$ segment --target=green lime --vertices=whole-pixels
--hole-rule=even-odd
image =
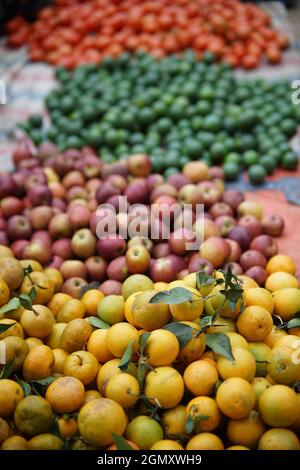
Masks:
[[[42,126],[43,121],[41,116],[36,114],[34,114],[30,116],[28,121],[30,126],[34,127],[32,128],[40,129]]]
[[[190,138],[185,142],[185,147],[187,155],[192,159],[200,159],[202,151],[203,151],[203,147],[200,141]]]
[[[238,163],[233,161],[229,161],[229,162],[224,163],[223,168],[225,179],[228,181],[232,181],[236,180],[239,176],[241,169],[240,171],[240,167]]]
[[[257,164],[251,166],[248,171],[248,174],[250,182],[254,185],[259,185],[263,183],[267,173],[265,169],[262,165]]]
[[[216,142],[218,141],[214,142],[210,148],[210,155],[212,159],[213,162],[222,162],[225,157],[227,152],[227,148],[226,147],[222,142]]]
[[[254,165],[258,163],[259,157],[258,153],[254,150],[247,150],[243,155],[243,162],[244,164],[247,168]]]
[[[237,153],[233,152],[231,152],[227,154],[224,161],[226,162],[224,163],[228,163],[230,162],[238,164],[242,163],[241,162],[241,155]]]
[[[277,166],[277,162],[276,159],[272,158],[273,157],[269,155],[265,155],[260,158],[259,163],[264,167],[268,174],[270,174],[274,171]]]
[[[282,159],[281,162],[282,167],[289,170],[295,170],[298,168],[299,160],[297,155],[292,151],[290,151],[285,154]]]
[[[285,118],[287,119],[282,120],[280,124],[280,128],[284,134],[285,134],[289,137],[293,136],[295,133],[297,128],[297,124],[295,120],[289,118]]]

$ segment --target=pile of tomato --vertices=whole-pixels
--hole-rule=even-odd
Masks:
[[[24,18],[16,17],[7,24],[8,44],[13,47],[28,44],[30,59],[34,61],[45,61],[51,64],[72,68],[83,63],[100,63],[105,56],[117,57],[125,51],[143,50],[159,58],[192,47],[200,58],[205,51],[211,51],[220,58],[235,67],[254,68],[265,58],[272,63],[280,63],[282,50],[288,46],[288,39],[273,29],[270,18],[266,12],[258,6],[250,3],[243,4],[236,0],[152,0],[146,1],[134,0],[56,0],[53,5],[42,9],[34,23],[28,23]]]

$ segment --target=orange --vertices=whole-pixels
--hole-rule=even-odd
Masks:
[[[256,399],[255,400],[254,410],[258,410],[258,405],[259,399],[262,393],[268,388],[272,386],[272,384],[267,378],[259,377],[255,377],[251,383],[251,385],[254,391]]]
[[[256,364],[255,359],[251,352],[244,348],[240,348],[232,347],[232,354],[234,358],[234,361],[228,359],[220,355],[217,361],[217,369],[220,375],[224,380],[233,377],[239,377],[251,382],[255,376],[256,368]]]
[[[69,295],[64,293],[55,293],[47,305],[48,307],[52,312],[55,318],[58,314],[63,305],[64,305],[73,298]]]
[[[65,439],[70,438],[77,434],[78,432],[78,427],[76,419],[68,417],[67,418],[61,417],[57,420],[60,435]]]
[[[267,366],[267,370],[269,375],[275,382],[280,384],[289,385],[296,381],[300,380],[300,367],[299,354],[300,342],[299,337],[296,341],[296,345],[295,350],[293,347],[283,346],[277,346],[277,342],[269,356],[269,361]]]
[[[8,438],[11,434],[11,430],[9,425],[6,420],[0,417],[0,444]]]
[[[25,339],[25,340],[27,344],[30,349],[37,345],[42,344],[43,344],[42,340],[41,340],[37,338],[29,337]]]
[[[236,319],[240,311],[241,307],[241,303],[239,300],[234,308],[233,308],[225,297],[220,291],[224,289],[224,285],[217,285],[210,293],[211,298],[207,299],[205,302],[206,312],[209,314],[214,314],[217,312],[223,318]]]
[[[240,419],[229,419],[227,426],[227,436],[231,443],[244,446],[252,449],[256,448],[261,436],[265,432],[266,428],[257,411],[252,410],[249,415],[244,418]]]
[[[212,433],[207,432],[203,432],[203,433],[193,436],[188,442],[186,446],[186,450],[224,450],[224,445],[220,438],[216,435]]]
[[[105,395],[105,391],[107,386],[107,384],[111,377],[112,377],[117,374],[118,374],[122,373],[118,366],[120,362],[120,359],[115,358],[115,359],[110,360],[103,365],[99,370],[97,377],[97,387],[99,391],[102,395]],[[136,376],[136,367],[134,364],[130,363],[128,367],[127,372],[134,376]]]
[[[274,292],[275,310],[275,314],[280,316],[283,321],[288,321],[294,317],[296,313],[300,312],[300,288],[287,287],[286,288],[282,288]]]
[[[191,321],[201,316],[204,308],[204,302],[202,296],[198,290],[188,287],[187,290],[193,293],[193,297],[192,300],[188,301],[178,304],[174,304],[170,305],[170,311],[173,317],[177,321]]]
[[[87,291],[86,291],[80,299],[85,309],[87,315],[97,315],[97,308],[99,303],[104,297],[104,295],[100,290],[96,289],[91,289]]]
[[[48,346],[44,345],[38,345],[30,349],[24,361],[23,366],[23,376],[25,380],[33,380],[40,379],[48,377],[52,374],[54,366],[55,359],[54,355],[52,351]]]
[[[231,446],[225,449],[227,450],[231,450],[235,451],[234,450],[238,451],[243,450],[250,450],[249,448],[241,445],[234,445],[236,446]]]
[[[10,257],[14,258],[15,256],[12,250],[8,247],[4,245],[0,245],[0,258],[6,257]]]
[[[123,282],[122,286],[122,290],[121,293],[124,298],[125,302],[129,296],[139,291],[145,291],[153,289],[153,282],[148,276],[141,274],[134,274],[130,276]]]
[[[144,450],[148,450],[157,442],[163,440],[163,431],[160,425],[157,421],[153,419],[148,416],[141,415],[136,417],[128,424],[125,435],[127,439],[135,443],[140,449]]]
[[[6,304],[9,300],[10,296],[10,292],[9,288],[7,284],[4,280],[0,278],[0,307],[1,307]]]
[[[258,288],[259,286],[255,280],[245,275],[239,275],[238,277],[242,282],[242,286],[244,290],[244,292],[251,288]]]
[[[138,446],[134,443],[132,441],[126,440],[125,440],[128,444],[133,450],[140,450]],[[107,447],[107,450],[111,451],[115,451],[118,450],[116,444],[111,444],[111,445]]]
[[[185,369],[183,377],[186,388],[195,396],[201,396],[199,395],[209,396],[213,394],[216,384],[219,378],[218,372],[214,366],[208,362],[204,360],[199,360],[193,362]]]
[[[108,295],[99,301],[97,309],[97,313],[100,318],[107,323],[111,325],[121,322],[125,321],[125,316],[124,312],[125,304],[123,297],[120,295]]]
[[[197,323],[187,321],[179,322],[192,328],[192,336],[190,340],[184,347],[180,349],[177,359],[180,362],[186,363],[188,364],[196,360],[200,359],[205,349],[206,344],[205,341],[205,333],[198,334],[200,327]]]
[[[99,363],[105,363],[110,360],[114,357],[110,352],[107,347],[106,342],[106,338],[108,330],[106,329],[98,329],[93,331],[88,340],[87,345],[87,351],[93,354]]]
[[[105,398],[99,398],[85,404],[81,409],[78,416],[78,423],[79,431],[85,441],[94,446],[101,447],[107,446],[113,442],[113,438],[112,433],[123,435],[127,425],[127,418],[121,406],[112,400]]]
[[[293,349],[297,349],[300,345],[298,336],[290,334],[287,334],[283,336],[277,339],[277,340],[274,344],[273,348],[282,347],[280,346],[288,347]]]
[[[0,257],[0,279],[4,280],[10,290],[13,291],[17,289],[21,285],[24,278],[24,274],[22,266],[19,261],[12,257]]]
[[[0,340],[10,336],[17,336],[23,338],[24,338],[24,333],[22,325],[18,322],[12,319],[2,318],[4,319],[0,319],[0,325],[13,325],[8,329],[4,332],[0,334]]]
[[[257,306],[262,307],[267,310],[270,314],[272,314],[274,309],[274,299],[271,293],[267,290],[263,288],[257,287],[258,288],[253,288],[247,289],[244,293],[244,298],[245,306]]]
[[[28,446],[27,442],[25,438],[21,436],[14,435],[9,437],[2,443],[1,450],[28,450]]]
[[[55,286],[53,280],[48,277],[44,272],[34,271],[30,274],[30,278],[26,275],[20,287],[20,294],[28,294],[34,285],[36,292],[36,296],[33,302],[35,304],[40,304],[44,305],[48,303],[53,295]]]
[[[248,349],[248,344],[245,338],[239,334],[235,332],[227,332],[226,335],[229,339],[231,346],[231,347],[235,347]]]
[[[31,267],[34,272],[43,272],[43,267],[38,261],[31,259],[25,259],[19,261],[23,269],[25,269],[29,267]]]
[[[43,433],[45,434],[40,434],[36,436],[35,436],[28,441],[28,446],[29,450],[62,450],[64,447],[64,441],[58,437],[53,434],[47,433]]]
[[[194,425],[194,431],[197,433],[205,431],[211,431],[217,428],[221,420],[221,414],[215,400],[209,397],[202,396],[198,396],[190,401],[187,405],[186,410],[187,415],[192,417]]]
[[[3,418],[9,417],[13,414],[15,409],[17,405],[24,396],[23,390],[19,384],[12,380],[8,379],[0,379],[0,417]]]
[[[86,392],[85,390],[85,395],[84,400],[82,404],[83,405],[93,400],[100,398],[102,398],[102,395],[96,390],[87,390]]]
[[[287,334],[283,329],[279,329],[274,326],[273,325],[272,329],[268,335],[264,338],[264,341],[271,349],[279,339],[284,337],[288,335]]]
[[[108,382],[106,389],[106,397],[111,399],[120,404],[124,408],[128,408],[134,405],[139,399],[140,389],[138,381],[131,375],[126,373],[122,373],[113,376]]]
[[[22,433],[26,435],[33,436],[45,432],[49,429],[53,422],[53,413],[50,405],[47,400],[40,396],[33,395],[29,395],[21,400],[16,407],[14,414],[14,422],[18,430]]]
[[[124,309],[124,313],[126,321],[131,324],[134,325],[134,321],[132,315],[132,305],[134,301],[138,294],[139,294],[143,291],[139,291],[135,293],[134,293],[129,296],[125,302]]]
[[[75,377],[81,381],[85,385],[89,384],[94,380],[98,373],[99,365],[97,359],[90,353],[86,351],[78,351],[74,352],[67,357],[64,364],[64,375],[68,376]]]
[[[268,372],[267,367],[269,360],[271,352],[271,348],[269,346],[262,342],[251,342],[253,343],[249,343],[249,349],[250,351],[253,355],[255,359],[256,363],[256,377],[264,377],[266,376]]]
[[[156,282],[155,284],[154,282],[153,288],[154,290],[159,291],[163,291],[168,289],[168,283],[162,282]]]
[[[170,313],[168,305],[162,303],[158,304],[151,304],[150,301],[151,299],[157,292],[153,290],[143,292],[139,293],[134,299],[131,306],[131,310],[130,314],[132,319],[132,324],[137,327],[142,328],[148,331],[152,331],[163,327],[169,322],[170,317]]]
[[[177,370],[171,367],[158,367],[147,374],[145,382],[145,395],[150,402],[159,408],[168,409],[175,407],[180,403],[184,393],[184,383],[182,377]]]
[[[219,332],[223,333],[232,332],[236,332],[236,323],[234,319],[230,318],[224,318],[217,314],[214,319],[212,325],[207,330],[208,333],[215,333]]]
[[[259,450],[300,450],[300,443],[298,438],[296,434],[289,429],[279,428],[270,429],[263,434],[259,442],[258,447]]]
[[[175,438],[185,433],[186,415],[186,407],[183,405],[179,405],[163,412],[161,418],[161,424],[165,433],[168,438]]]
[[[292,430],[298,434],[299,434],[300,428],[300,414],[297,419],[293,424],[291,427]],[[300,394],[298,393],[297,392],[297,397],[300,404]]]
[[[259,411],[264,422],[270,426],[275,427],[289,427],[300,417],[300,403],[296,393],[290,388],[285,385],[273,385],[265,390],[261,395],[259,399]]]
[[[265,283],[265,288],[273,292],[285,287],[291,287],[298,288],[299,284],[297,278],[293,275],[289,273],[281,271],[279,271],[271,274],[267,279]]]
[[[81,381],[74,377],[63,376],[59,378],[50,384],[46,391],[45,398],[49,402],[51,406],[54,411],[60,414],[66,413],[70,413],[75,411],[80,407],[83,402],[85,394],[85,390],[83,385]]]
[[[175,335],[169,331],[161,329],[152,331],[147,341],[145,350],[145,354],[147,358],[148,363],[153,366],[164,366],[172,364],[176,359],[179,352],[179,343]]]
[[[158,441],[149,449],[158,451],[163,450],[172,450],[170,451],[179,450],[184,450],[184,449],[181,444],[178,443],[178,442],[166,439],[164,440],[165,439]]]
[[[62,333],[61,338],[61,347],[65,350],[69,352],[74,352],[83,348],[88,340],[93,330],[92,327],[86,319],[79,318],[72,320],[67,324]]]
[[[4,347],[6,363],[12,363],[12,368],[11,372],[15,372],[21,368],[26,357],[29,351],[29,347],[25,340],[17,336],[9,336],[4,338],[1,342]]]
[[[62,286],[64,281],[63,277],[61,273],[58,269],[52,268],[46,268],[44,271],[44,272],[48,277],[48,278],[52,280],[54,284],[54,291],[55,293],[59,292]]]
[[[68,357],[68,353],[62,349],[60,348],[55,348],[57,349],[52,349],[55,359],[53,371],[55,373],[63,374],[64,369],[64,365],[67,357]]]
[[[15,320],[19,322],[22,314],[25,309],[23,309],[25,308],[21,306],[18,308],[5,313],[5,318],[7,319],[11,319]]]
[[[51,332],[47,338],[45,340],[45,344],[51,348],[51,349],[60,348],[61,348],[61,337],[64,330],[67,325],[67,323],[61,323],[59,322],[54,324]]]
[[[35,305],[33,310],[29,310],[25,309],[22,314],[20,322],[23,327],[24,331],[26,335],[42,339],[46,337],[50,334],[55,323],[54,317],[50,309],[44,305]]]
[[[253,408],[255,401],[255,394],[253,389],[249,383],[242,378],[237,377],[233,377],[224,381],[219,387],[217,391],[216,398],[217,405],[225,416],[234,419],[240,419],[247,416]]]
[[[122,357],[129,343],[133,340],[134,348],[137,348],[138,342],[138,335],[137,331],[135,327],[125,322],[121,322],[115,324],[111,326],[107,333],[106,338],[106,345],[108,350],[116,357]]]
[[[283,272],[287,272],[291,274],[295,274],[296,270],[296,266],[293,260],[290,256],[281,254],[277,254],[268,260],[268,262],[266,266],[266,270],[268,274],[272,274],[272,273],[280,271]]]
[[[240,314],[237,320],[237,327],[240,334],[248,341],[261,341],[271,332],[273,325],[273,320],[271,315],[268,310],[262,307],[258,306],[249,306]]]
[[[60,309],[57,315],[57,321],[67,323],[77,318],[83,318],[85,315],[85,308],[83,304],[80,300],[76,299],[72,299],[70,300],[69,300],[65,303],[63,305]]]

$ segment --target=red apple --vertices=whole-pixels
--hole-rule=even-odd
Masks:
[[[266,273],[265,269],[260,266],[253,266],[244,273],[247,276],[255,280],[258,284],[258,285],[263,286],[268,276],[267,271]]]
[[[52,167],[57,174],[61,177],[72,171],[73,167],[73,160],[71,157],[64,154],[59,154],[57,155],[56,155],[53,161]]]
[[[203,222],[204,228],[204,233],[203,235],[205,240],[211,237],[220,237],[221,235],[221,233],[218,227],[215,222],[206,218],[205,217]],[[195,230],[197,226],[197,220],[194,226]],[[200,225],[200,229],[199,236],[201,233],[201,222]]]
[[[265,256],[260,252],[256,250],[246,250],[241,256],[239,260],[239,264],[240,264],[244,271],[246,271],[252,267],[255,266],[260,266],[264,268],[266,265],[267,261]]]
[[[184,186],[192,183],[192,182],[187,176],[182,173],[176,173],[174,174],[169,176],[167,180],[167,183],[179,190]]]
[[[86,156],[75,163],[75,168],[81,172],[82,172],[83,176],[88,179],[94,178],[100,175],[102,167],[102,163],[97,156],[92,155],[88,155]]]
[[[33,186],[28,190],[27,195],[27,196],[32,206],[49,205],[51,204],[52,194],[50,190],[47,186],[39,185],[35,186]]]
[[[104,181],[110,183],[111,185],[117,189],[122,192],[126,188],[127,184],[127,181],[125,177],[120,175],[114,174],[110,175],[109,175],[107,179]]]
[[[22,213],[23,209],[23,204],[21,200],[16,197],[12,196],[7,196],[1,200],[1,206],[2,214],[5,219],[12,217],[13,215],[17,215]]]
[[[25,189],[27,192],[31,189],[37,187],[47,187],[47,179],[44,173],[42,172],[36,173],[38,172],[30,172],[24,183]]]
[[[157,197],[153,202],[151,206],[151,212],[154,217],[157,217],[161,219],[166,220],[172,221],[176,213],[176,208],[179,212],[180,211],[180,207],[176,199],[172,197],[166,195],[162,195],[162,196]]]
[[[137,236],[135,237],[134,237],[129,240],[128,239],[127,247],[128,249],[134,246],[142,246],[146,248],[148,252],[151,252],[153,249],[153,245],[154,247],[152,240],[151,240],[147,238],[142,238]]]
[[[197,204],[203,204],[204,200],[201,188],[200,187],[193,184],[188,184],[184,186],[179,190],[178,198],[182,205],[183,204],[189,204],[192,206],[193,210]]]
[[[162,175],[158,174],[150,174],[146,179],[146,183],[148,191],[150,192],[155,188],[163,184],[164,183],[164,179]]]
[[[97,189],[101,186],[102,182],[99,178],[92,178],[87,181],[86,186],[85,186],[89,194],[95,196]]]
[[[0,231],[6,231],[7,229],[7,222],[2,218],[0,218]]]
[[[65,212],[66,210],[67,205],[65,201],[62,200],[57,198],[53,198],[52,201],[52,205],[51,203],[53,210],[54,208],[54,214],[59,214],[57,213]]]
[[[195,272],[202,271],[206,273],[207,274],[211,275],[214,269],[214,268],[213,264],[209,261],[205,259],[200,257],[198,253],[194,253],[191,257],[188,264],[188,269],[189,273],[193,273]]]
[[[244,200],[244,194],[237,190],[227,190],[223,193],[222,197],[222,201],[226,203],[234,210],[236,210],[241,202]]]
[[[208,179],[224,179],[224,172],[222,168],[218,166],[213,166],[209,168],[209,174],[210,178]]]
[[[177,218],[175,215],[174,226],[174,230],[185,227],[193,227],[193,225],[196,219],[196,215],[194,211],[191,208],[187,207],[188,208],[183,208],[177,216]]]
[[[39,160],[43,161],[48,158],[56,155],[59,153],[58,148],[55,144],[48,142],[43,142],[39,147],[37,156]]]
[[[117,257],[123,255],[126,250],[126,244],[125,240],[118,235],[110,235],[112,236],[107,236],[97,241],[97,251],[100,256],[107,260],[110,260]]]
[[[40,205],[42,206],[34,207],[29,213],[29,219],[34,230],[48,229],[47,228],[49,224],[49,223],[53,216],[54,212],[52,208],[48,206]]]
[[[166,258],[171,261],[173,265],[176,272],[182,271],[183,269],[187,269],[187,261],[182,257],[175,254],[171,254],[166,257]]]
[[[126,258],[126,264],[128,268],[129,273],[133,274],[144,273],[148,268],[150,264],[150,255],[148,251],[145,247],[141,246],[133,246],[127,250],[125,258]]]
[[[88,227],[91,214],[91,213],[88,207],[81,204],[74,204],[74,206],[68,208],[68,211],[69,219],[72,230],[76,230],[81,228]]]
[[[102,258],[101,257],[96,255],[97,256],[92,256],[88,258],[85,260],[85,264],[87,269],[88,279],[92,281],[96,281],[103,282],[106,277],[107,262]]]
[[[65,280],[74,277],[79,277],[85,279],[87,278],[87,270],[86,266],[82,261],[78,260],[64,260],[60,268],[61,273]]]
[[[108,265],[107,270],[107,277],[110,279],[115,280],[123,283],[128,276],[129,272],[125,256],[119,256],[111,261]]]
[[[31,241],[39,243],[47,249],[50,250],[51,248],[52,243],[52,239],[48,231],[44,230],[37,230],[39,231],[35,231],[32,236]]]
[[[228,259],[229,262],[237,262],[239,259],[242,253],[241,247],[240,246],[237,241],[227,238],[226,240],[230,247],[231,251],[229,256]]]
[[[81,199],[86,201],[88,197],[88,193],[85,187],[78,186],[74,186],[67,190],[66,199],[68,201],[72,201]]]
[[[169,241],[170,249],[172,253],[183,256],[187,251],[191,249],[189,244],[194,244],[196,239],[195,240],[195,235],[192,231],[185,228],[180,228],[171,233]]]
[[[82,228],[74,233],[73,238],[72,236],[71,243],[72,249],[76,256],[82,258],[86,258],[91,256],[95,254],[96,248],[96,238],[92,231],[86,228]]]
[[[208,181],[210,178],[209,169],[206,163],[205,163],[201,161],[192,161],[185,164],[182,171],[183,175],[187,177],[192,183],[198,183],[204,181]]]
[[[0,173],[0,199],[4,198],[8,196],[13,196],[17,190],[17,186],[14,180],[10,174],[6,173]]]
[[[123,160],[112,164],[105,164],[102,166],[101,173],[101,177],[102,179],[106,179],[109,175],[116,174],[126,177],[127,177],[129,172],[128,167],[127,161]]]
[[[217,217],[224,216],[233,216],[233,211],[231,207],[226,203],[222,202],[217,202],[210,207],[209,212],[213,219],[216,219]]]
[[[185,270],[180,271],[177,276],[178,281],[179,280],[183,280],[189,273],[189,270],[187,269],[183,269]]]
[[[23,259],[24,257],[23,255],[25,247],[30,243],[28,240],[22,239],[20,239],[13,242],[10,247],[12,250],[14,254],[17,259]]]
[[[162,242],[155,245],[154,244],[153,251],[153,255],[155,259],[156,259],[168,256],[171,252],[169,243],[165,242]]]
[[[64,260],[63,259],[63,258],[57,255],[54,255],[51,259],[49,263],[48,262],[47,267],[52,268],[58,269],[59,270]]]
[[[106,296],[111,295],[120,295],[121,293],[122,287],[122,283],[118,281],[111,279],[105,281],[99,286],[99,290]]]
[[[24,139],[25,140],[20,141],[17,145],[13,152],[12,158],[15,166],[18,166],[21,161],[32,157],[32,151],[31,147],[28,142]]]
[[[73,170],[66,174],[62,180],[62,183],[66,190],[67,190],[74,186],[79,186],[83,187],[85,184],[85,179],[83,175],[80,171]]]
[[[74,277],[67,279],[64,283],[61,290],[62,292],[67,294],[74,298],[79,299],[81,298],[82,289],[83,287],[88,285],[87,281],[79,277]]]
[[[129,171],[132,175],[140,177],[144,177],[148,176],[151,172],[152,164],[151,160],[148,155],[140,154],[135,154],[137,155],[132,155],[128,158],[127,163],[128,161],[128,167]]]
[[[36,241],[31,241],[29,244],[24,247],[23,254],[24,259],[32,259],[37,261],[43,265],[45,265],[51,258],[51,256],[50,249],[41,243],[40,243]]]
[[[224,237],[226,237],[231,230],[236,226],[236,221],[232,216],[226,215],[222,215],[218,217],[217,217],[214,222],[219,229],[220,230],[220,234]]]
[[[167,183],[165,183],[155,187],[151,192],[150,197],[149,199],[151,203],[156,199],[161,196],[167,196],[172,197],[176,199],[178,194],[178,192],[176,188],[172,185]]]
[[[49,230],[50,235],[54,238],[66,238],[71,236],[72,232],[72,231],[68,214],[64,213],[60,213],[55,215],[54,215],[49,224],[48,230]]]
[[[8,220],[7,227],[7,233],[10,239],[12,240],[25,239],[29,239],[32,233],[32,228],[28,218],[25,217],[21,215],[14,215]]]
[[[96,194],[96,199],[99,205],[100,204],[105,203],[109,198],[116,195],[120,195],[120,189],[119,189],[114,186],[109,182],[105,182],[97,189]]]
[[[253,215],[249,214],[244,216],[239,219],[238,224],[239,225],[246,227],[247,229],[250,233],[252,238],[254,238],[262,233],[262,226],[260,221]]]
[[[224,264],[223,268],[226,272],[230,266],[231,269],[233,274],[239,276],[237,275],[242,275],[244,271],[243,270],[241,266],[237,263],[232,261],[228,261],[228,262]]]
[[[49,183],[48,187],[50,190],[53,198],[56,198],[65,199],[66,195],[66,190],[63,185],[59,182],[55,181]]]
[[[177,276],[178,272],[174,269],[174,264],[171,259],[167,258],[169,257],[165,257],[163,258],[157,259],[152,261],[150,268],[151,279],[155,282],[171,282],[177,278]]]
[[[270,214],[264,216],[261,221],[262,229],[265,234],[276,237],[281,236],[284,230],[284,219],[278,214]]]
[[[199,253],[200,257],[206,259],[212,263],[215,268],[219,267],[226,261],[230,254],[230,247],[227,242],[223,239],[218,237],[210,237],[203,242],[200,248]]]
[[[53,255],[57,255],[61,257],[65,260],[72,258],[73,254],[72,248],[71,245],[71,240],[68,238],[61,238],[63,239],[56,240],[52,245],[52,253]]]
[[[278,253],[278,245],[276,241],[271,237],[268,235],[259,235],[259,236],[253,239],[250,246],[250,249],[259,251],[260,252],[268,259],[274,256]]]
[[[247,250],[249,246],[251,241],[251,237],[250,233],[247,229],[246,227],[237,225],[228,233],[227,237],[238,242],[242,250],[243,251]]]
[[[209,207],[218,202],[221,200],[222,193],[217,187],[215,183],[208,181],[202,181],[204,182],[200,182],[197,186],[199,189],[202,196],[202,202],[206,205],[204,206]]]
[[[148,195],[148,190],[144,179],[144,181],[139,179],[137,182],[137,180],[130,183],[129,184],[124,191],[124,195],[127,197],[129,204],[145,203],[147,202],[149,194]]]
[[[2,231],[0,231],[0,245],[8,246],[9,244],[9,242],[8,237],[6,232]]]

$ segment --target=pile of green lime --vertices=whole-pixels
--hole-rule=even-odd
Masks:
[[[300,119],[300,106],[293,105],[291,99],[292,89],[288,80],[273,83],[260,79],[235,78],[229,65],[215,62],[212,53],[206,53],[202,61],[198,61],[193,51],[188,50],[180,57],[175,55],[159,60],[140,51],[134,56],[124,54],[117,59],[106,58],[101,65],[81,65],[72,72],[62,68],[57,69],[56,75],[60,85],[45,99],[52,125],[46,129],[39,116],[33,116],[22,126],[36,144],[46,139],[57,144],[62,151],[69,148],[80,148],[86,145],[94,147],[103,161],[110,162],[125,158],[132,154],[149,153],[153,163],[153,171],[169,174],[177,172],[190,160],[203,160],[209,165],[223,164],[226,180],[234,180],[246,169],[253,184],[259,184],[279,166],[293,171],[298,166],[298,158],[288,142],[296,132]]]

